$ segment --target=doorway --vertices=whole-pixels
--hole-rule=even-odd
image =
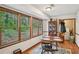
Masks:
[[[61,19],[61,20],[59,20],[59,26],[58,27],[61,27],[59,33],[60,35],[59,36],[63,37],[63,42],[64,40],[68,40],[73,43],[75,42],[75,32],[76,32],[75,26],[76,27],[76,22],[75,22],[76,21],[75,18],[70,18],[70,19]],[[64,22],[64,27],[60,26],[61,25],[61,21],[63,21]],[[65,32],[64,33],[62,32],[62,29],[64,29],[65,26]],[[63,35],[62,35],[63,34]]]

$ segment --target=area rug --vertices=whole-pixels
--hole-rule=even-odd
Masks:
[[[70,49],[62,48],[58,47],[58,51],[54,51],[53,54],[67,54],[71,54],[71,50]],[[41,44],[40,46],[39,46],[32,51],[32,54],[41,54],[42,50]],[[46,51],[45,53],[42,54],[48,54]],[[51,54],[53,53],[49,52],[49,54]],[[54,45],[53,48],[54,49],[55,49]]]

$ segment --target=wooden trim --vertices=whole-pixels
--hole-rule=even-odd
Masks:
[[[43,34],[43,20],[42,22],[42,36]]]
[[[0,6],[0,11],[3,11],[15,14],[17,14],[19,13],[10,9],[6,8]]]
[[[76,40],[76,34],[75,36],[76,30],[76,19],[74,18],[73,17],[74,21],[74,30],[75,42]]]
[[[0,31],[0,47],[1,45],[2,33]]]
[[[30,18],[30,37],[31,39],[33,35],[32,30],[32,15]]]
[[[8,8],[2,7],[0,5],[0,10],[2,11],[9,12],[14,14],[18,14],[30,17],[30,15],[23,14],[22,12],[17,12],[19,11],[12,10]]]
[[[24,14],[24,13],[13,10],[9,8],[1,7],[0,5],[0,10],[3,11],[4,11],[12,13],[24,15],[30,17],[31,15]],[[44,20],[37,17],[32,16],[32,17],[40,20]]]
[[[58,30],[57,22],[57,18],[56,21],[56,37],[57,35],[57,28]]]
[[[39,23],[38,25],[38,31],[37,35],[39,35]],[[39,20],[37,21],[39,22]]]
[[[76,18],[67,18],[65,19],[58,19],[61,20],[71,20]]]
[[[20,31],[21,27],[20,28],[21,24],[20,16],[22,15],[18,14],[18,27],[19,37],[19,41],[21,41],[21,29]]]

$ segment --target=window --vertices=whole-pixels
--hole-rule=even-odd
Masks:
[[[18,19],[16,14],[11,13],[3,11],[0,11],[0,24],[1,30],[0,30],[2,37],[1,41],[1,45],[6,45],[13,42],[17,42],[18,40],[18,27],[17,23],[18,25],[17,20]]]
[[[27,16],[24,14],[14,11],[1,7],[0,8],[0,48],[2,48],[16,43],[21,42],[25,40],[27,40],[31,38],[32,37],[38,36],[38,35],[42,34],[42,21],[36,18],[32,18],[32,23],[30,20],[31,16]]]
[[[32,26],[33,30],[32,28],[33,33],[33,37],[36,36],[41,35],[43,31],[43,24],[42,20],[34,18],[33,18],[32,22]]]
[[[39,30],[39,34],[40,36],[43,32],[43,24],[42,20],[37,20],[39,21],[38,24]]]
[[[22,15],[21,18],[20,22],[21,20],[21,39],[24,40],[28,40],[30,37],[30,28],[29,17],[27,16]]]
[[[34,37],[38,35],[38,19],[34,18],[33,18],[32,22],[32,26],[33,36]]]

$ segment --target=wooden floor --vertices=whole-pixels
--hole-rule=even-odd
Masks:
[[[63,48],[71,49],[72,54],[79,54],[79,48],[74,42],[74,44],[68,41],[64,41],[64,43],[60,43],[59,46]]]
[[[59,47],[70,49],[71,49],[72,54],[78,54],[79,53],[79,49],[77,45],[69,42],[70,41],[64,41],[63,43],[59,43]],[[27,50],[22,53],[26,54],[31,54],[33,52],[30,52],[42,43],[40,43]]]

